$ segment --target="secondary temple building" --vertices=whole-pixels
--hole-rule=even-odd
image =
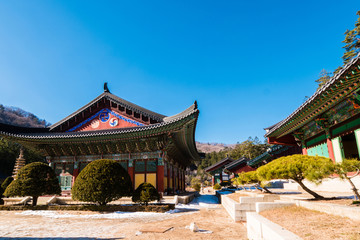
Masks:
[[[168,117],[143,108],[111,94],[105,84],[103,93],[81,108],[67,117],[47,128],[29,128],[0,124],[0,136],[4,137],[21,144],[41,151],[60,179],[62,191],[70,190],[75,179],[85,166],[92,161],[99,159],[112,159],[116,161],[127,170],[132,180],[134,189],[144,182],[148,182],[156,186],[159,192],[168,192],[185,190],[185,169],[194,161],[199,159],[199,155],[196,149],[194,135],[199,112],[196,102],[184,111],[176,115]]]
[[[271,127],[267,128],[266,136],[270,144],[293,145],[302,145],[302,154],[316,156],[314,155],[329,157],[335,162],[340,162],[345,158],[360,158],[360,59],[359,55],[347,64],[311,97],[290,115],[285,119]]]

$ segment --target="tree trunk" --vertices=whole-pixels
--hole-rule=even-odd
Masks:
[[[358,190],[352,181],[349,177],[347,177],[346,173],[344,176],[351,185],[352,187],[352,189],[355,195],[357,196],[358,200],[360,200],[360,196],[358,192]]]
[[[37,204],[38,196],[32,196],[32,206],[36,206]]]
[[[272,194],[274,193],[272,192],[267,188],[264,186],[263,188],[260,183],[258,183],[256,184],[264,190],[264,192]]]
[[[316,193],[305,186],[302,181],[298,181],[294,179],[304,190],[310,194],[316,199],[324,199],[324,197]]]
[[[273,192],[268,189],[269,188],[263,187],[262,187],[265,192],[268,193],[273,194]]]

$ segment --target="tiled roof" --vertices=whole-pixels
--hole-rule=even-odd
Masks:
[[[115,129],[93,131],[73,132],[50,132],[48,128],[39,129],[18,127],[10,125],[4,124],[0,124],[0,135],[8,136],[17,138],[30,139],[62,139],[81,138],[99,136],[104,136],[124,134],[128,133],[145,131],[153,129],[159,129],[163,127],[169,126],[191,115],[200,112],[197,108],[196,104],[194,104],[181,113],[176,115],[172,117],[166,118],[163,122],[146,126],[131,127],[127,128]]]
[[[212,169],[217,169],[217,168],[222,166],[226,164],[226,162],[231,162],[235,160],[231,159],[233,158],[227,157],[214,164],[204,169],[206,172],[211,170]]]
[[[338,81],[341,76],[360,59],[360,54],[359,54],[355,57],[347,64],[336,74],[332,77],[330,79],[324,86],[319,89],[306,101],[291,114],[286,118],[278,123],[270,127],[265,129],[269,131],[265,134],[265,137],[268,137],[276,131],[292,120],[296,116],[310,106],[314,101],[316,99],[320,96],[326,91],[333,86],[334,83]]]
[[[226,165],[225,164],[225,169],[231,169],[239,165],[244,163],[245,165],[249,159],[245,157],[243,157],[230,163]]]
[[[132,103],[114,95],[109,92],[104,92],[93,100],[84,106],[60,121],[50,126],[50,131],[59,126],[68,120],[72,118],[80,113],[84,111],[96,103],[104,99],[110,100],[121,106],[126,107],[126,108],[138,113],[156,120],[160,122],[164,122],[163,121],[166,116],[149,110]]]

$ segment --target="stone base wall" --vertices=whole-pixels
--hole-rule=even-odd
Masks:
[[[301,238],[293,233],[283,228],[279,225],[274,223],[266,218],[254,212],[248,212],[247,215],[247,236],[249,240],[301,240]]]

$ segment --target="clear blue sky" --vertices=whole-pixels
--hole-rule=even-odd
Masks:
[[[0,1],[0,104],[19,107],[53,123],[59,121],[96,97],[103,92],[103,83],[107,80],[111,93],[154,111],[167,115],[173,115],[185,109],[197,100],[201,110],[196,133],[196,141],[232,143],[244,141],[251,135],[263,139],[264,129],[290,115],[304,100],[305,96],[311,96],[316,88],[315,80],[323,68],[331,71],[341,64],[343,32],[353,27],[357,18],[356,13],[360,8],[360,1],[306,1],[240,1],[50,1]]]

